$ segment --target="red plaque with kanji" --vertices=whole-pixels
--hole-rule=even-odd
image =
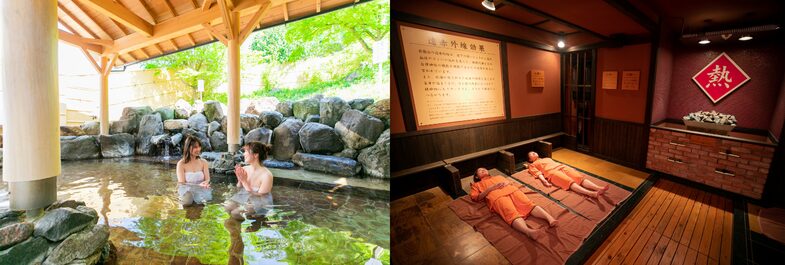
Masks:
[[[751,79],[726,53],[722,53],[699,72],[692,78],[693,80],[701,89],[715,104]]]

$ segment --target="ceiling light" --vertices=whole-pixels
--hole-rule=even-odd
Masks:
[[[703,45],[708,44],[711,42],[707,39],[709,38],[705,38],[700,41],[698,43]]]
[[[559,40],[557,44],[558,47],[560,48],[564,48],[565,46],[565,44],[563,40]]]
[[[741,41],[745,41],[750,40],[753,38],[749,35],[744,35],[738,39]]]
[[[483,0],[482,3],[482,4],[485,8],[489,10],[494,11],[496,10],[495,6],[492,0]]]

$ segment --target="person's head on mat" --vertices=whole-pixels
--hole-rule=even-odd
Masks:
[[[528,154],[528,160],[529,162],[533,162],[537,160],[539,157],[538,153],[534,151],[530,151]]]
[[[481,167],[476,170],[473,178],[474,182],[478,182],[482,180],[484,178],[488,176],[490,176],[488,170],[484,168]]]

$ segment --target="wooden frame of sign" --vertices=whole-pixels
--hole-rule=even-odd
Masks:
[[[637,90],[639,89],[640,77],[640,71],[622,71],[622,75],[621,88],[623,90]]]
[[[502,45],[500,41],[407,23],[399,23],[398,28],[406,73],[415,121],[416,130],[423,130],[506,119],[505,92],[502,71]]]
[[[531,87],[536,88],[544,88],[545,86],[545,75],[544,70],[530,70]]]
[[[602,89],[617,89],[618,73],[618,71],[603,71],[602,80]]]

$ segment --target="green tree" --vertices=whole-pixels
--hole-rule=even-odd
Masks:
[[[205,80],[205,85],[204,100],[217,99],[215,94],[213,94],[213,89],[225,81],[226,77],[225,68],[226,64],[225,47],[217,42],[205,45],[172,54],[147,61],[144,66],[145,69],[166,69],[174,71],[176,76],[196,90],[198,84],[198,80]]]
[[[389,0],[376,0],[354,6],[296,22],[291,24],[287,29],[286,38],[289,43],[298,42],[298,43],[309,42],[315,40],[327,40],[336,41],[345,46],[351,45],[355,42],[361,44],[365,51],[371,53],[373,42],[379,41],[385,38],[389,32],[390,28],[390,22],[389,17],[390,9]]]

